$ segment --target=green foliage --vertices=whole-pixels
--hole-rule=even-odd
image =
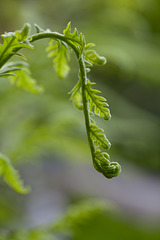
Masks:
[[[26,62],[20,62],[14,61],[16,62],[10,62],[5,64],[5,66],[1,68],[0,72],[0,76],[5,77],[9,77],[9,79],[11,82],[11,83],[32,93],[41,93],[43,90],[43,88],[37,85],[36,81],[31,77],[31,73]]]
[[[15,170],[11,164],[9,159],[8,158],[8,157],[1,153],[0,154],[0,176],[4,176],[3,177],[6,183],[16,191],[22,194],[27,194],[30,190],[30,188],[29,187],[25,187],[24,188],[23,183],[19,176],[18,171]]]
[[[1,240],[1,239],[6,240],[23,240],[21,239],[26,240],[54,240],[58,239],[53,235],[55,234],[53,234],[48,231],[42,229],[34,228],[36,229],[25,231],[20,230],[18,231],[12,232],[6,235],[5,235],[1,238],[0,239]]]
[[[26,24],[22,30],[23,31],[19,31],[17,35],[17,32],[11,32],[3,34],[1,36],[3,40],[3,44],[0,45],[0,67],[1,67],[14,55],[18,55],[23,57],[23,55],[16,52],[22,48],[26,48],[33,49],[33,47],[26,38],[27,38],[26,33],[29,33],[29,29],[27,32],[26,28],[30,29],[29,28],[30,25]]]
[[[109,203],[103,202],[105,201],[95,200],[85,200],[81,201],[77,204],[75,204],[69,208],[67,212],[66,212],[58,219],[53,223],[49,224],[46,226],[42,226],[41,228],[37,227],[35,227],[32,229],[24,230],[20,230],[8,232],[8,233],[3,235],[2,239],[5,240],[22,240],[20,239],[27,240],[52,240],[61,239],[62,235],[66,235],[72,239],[74,231],[80,226],[85,226],[86,222],[100,215],[104,215],[105,211],[109,212],[109,211],[113,210],[113,206]],[[1,238],[1,234],[0,232],[0,236]]]
[[[30,28],[30,24],[25,24],[21,31],[16,31],[13,33],[7,33],[2,36],[4,41],[0,48],[0,64],[1,68],[0,73],[0,77],[9,77],[12,83],[33,93],[38,93],[42,91],[42,88],[37,85],[34,79],[30,76],[30,72],[28,68],[28,65],[23,62],[12,62],[6,63],[13,55],[17,55],[25,57],[17,52],[22,48],[33,48],[32,43],[40,39],[46,38],[50,38],[49,45],[46,52],[49,52],[49,57],[53,58],[54,67],[59,77],[63,78],[67,76],[69,71],[68,61],[70,57],[70,48],[74,51],[77,57],[79,66],[79,80],[71,92],[72,93],[71,98],[78,109],[83,109],[85,120],[87,134],[94,165],[98,171],[103,173],[106,177],[110,178],[118,175],[120,171],[120,166],[115,163],[111,163],[107,161],[100,149],[101,145],[105,149],[110,149],[110,143],[102,132],[103,130],[97,127],[95,122],[92,121],[91,115],[95,114],[107,120],[111,117],[106,99],[96,94],[102,93],[101,92],[91,88],[96,83],[91,83],[87,78],[87,74],[93,65],[102,65],[106,63],[105,58],[98,55],[94,50],[89,49],[95,45],[91,43],[86,45],[85,38],[82,33],[78,34],[76,27],[73,33],[71,33],[71,22],[63,32],[63,35],[49,30],[44,31],[36,24],[36,34],[29,36]],[[14,172],[12,168],[7,168],[12,170],[5,172],[3,166],[3,172],[5,175],[8,182],[12,185],[13,180],[13,186],[17,185],[21,186],[21,185],[16,174],[11,174],[11,178],[9,178],[9,174]]]
[[[157,20],[160,12],[160,5],[158,0],[136,1],[132,2],[128,1],[113,1],[109,0],[91,1],[83,1],[83,6],[80,0],[70,0],[71,8],[68,9],[68,0],[58,1],[54,7],[49,7],[52,1],[48,0],[45,1],[35,2],[36,8],[30,8],[28,14],[32,15],[33,22],[37,22],[37,15],[41,20],[44,26],[49,26],[50,28],[63,29],[66,23],[66,19],[71,19],[80,31],[80,28],[86,36],[87,41],[96,43],[96,48],[92,47],[98,52],[108,57],[108,64],[103,67],[95,67],[88,78],[93,82],[96,82],[104,97],[106,97],[112,111],[110,112],[115,115],[109,123],[102,121],[96,123],[105,130],[112,143],[112,147],[110,152],[115,159],[121,159],[121,161],[131,161],[139,167],[159,172],[160,168],[160,163],[159,158],[160,154],[159,145],[159,108],[157,104],[160,100],[160,92],[159,88],[160,78],[159,72],[160,66],[160,46],[159,35],[160,27]],[[41,60],[37,53],[31,57],[26,58],[33,60],[32,68],[40,81],[44,79],[47,74],[42,76],[43,72],[50,73],[50,79],[52,79],[50,68],[45,61],[45,70]],[[66,87],[68,92],[72,86],[68,89],[69,83],[75,81],[74,68],[73,68],[69,77]],[[6,24],[3,25],[4,11],[1,16],[2,20],[1,28],[7,29]],[[13,10],[10,16],[15,14],[17,22],[17,12]],[[41,74],[37,74],[40,63],[41,62]],[[10,30],[15,22],[15,17],[13,22],[11,18]],[[7,3],[11,0],[3,1],[8,6],[12,5]],[[24,2],[22,4],[26,13],[26,7]],[[47,84],[52,87],[52,82],[48,79],[51,82]],[[60,86],[56,82],[54,86]],[[41,42],[41,46],[44,44],[45,49],[45,44]],[[21,24],[25,21],[23,18]],[[58,95],[56,101],[59,101]],[[88,155],[83,158],[88,158]]]
[[[138,167],[159,173],[160,166],[159,155],[160,151],[159,144],[160,140],[159,135],[159,90],[157,86],[160,82],[159,72],[160,66],[160,47],[159,34],[160,26],[158,21],[160,5],[158,0],[136,1],[113,1],[109,0],[91,1],[68,0],[60,1],[55,1],[53,6],[51,0],[41,1],[34,1],[34,5],[28,1],[22,1],[19,7],[17,0],[12,5],[12,0],[1,0],[1,31],[22,24],[26,15],[31,16],[30,21],[37,22],[37,16],[44,25],[56,26],[59,30],[66,23],[66,19],[70,19],[86,33],[87,39],[97,42],[97,50],[109,59],[108,67],[96,68],[91,74],[91,79],[95,82],[99,81],[99,87],[102,91],[104,96],[107,96],[112,109],[113,119],[108,124],[104,121],[97,120],[98,125],[104,129],[112,143],[112,155],[118,159],[124,159],[129,162],[133,161]],[[48,94],[43,94],[39,96],[24,94],[14,87],[9,89],[6,79],[1,80],[1,121],[0,138],[1,151],[7,153],[13,162],[22,159],[22,163],[28,159],[35,160],[35,151],[39,159],[46,151],[49,156],[49,150],[46,146],[48,142],[58,156],[63,152],[65,159],[72,156],[76,161],[79,156],[73,154],[74,151],[80,152],[80,158],[86,159],[86,153],[79,151],[81,143],[85,144],[84,138],[79,138],[84,134],[82,118],[78,118],[82,112],[74,114],[76,110],[71,107],[61,92],[69,86],[63,80],[63,87],[59,87],[62,82],[58,83],[54,81],[54,88],[51,79],[56,80],[49,70],[50,64],[36,53],[30,60],[32,64],[32,70],[38,81],[44,79]],[[111,217],[96,215],[90,218],[83,219],[79,224],[73,224],[74,240],[105,239],[160,239],[160,235],[154,230],[150,233],[148,229],[145,234],[138,220],[138,231],[133,226],[133,218],[125,223],[123,216],[114,219],[113,212]],[[42,231],[36,229],[27,233],[20,230],[15,234],[9,233],[7,239],[17,239],[55,239]],[[72,99],[74,105],[79,109],[83,109],[81,89],[79,89]],[[1,226],[5,221],[2,215],[4,205],[10,211],[10,206],[4,201],[5,205],[1,204]],[[75,79],[72,70],[69,81]],[[6,240],[1,231],[1,240]],[[146,215],[145,219],[149,220],[150,216]],[[45,48],[40,44],[41,51]],[[74,133],[74,138],[69,137]],[[18,18],[20,14],[23,19]],[[67,8],[69,3],[71,7]],[[86,59],[86,68],[88,63]],[[7,228],[11,227],[9,223]]]
[[[95,200],[84,200],[72,205],[61,217],[52,223],[48,224],[47,226],[35,227],[31,229],[23,230],[19,229],[15,231],[8,231],[3,233],[5,234],[0,233],[0,240],[55,240],[61,239],[88,240],[93,239],[91,240],[104,239],[109,238],[113,240],[120,239],[129,240],[127,239],[135,240],[133,239],[143,240],[141,239],[150,240],[148,239],[158,240],[160,236],[160,231],[144,231],[143,227],[139,228],[135,226],[131,225],[131,223],[119,216],[117,217],[116,209],[114,205],[109,202],[93,199]]]
[[[20,230],[16,232],[10,233],[6,236],[3,237],[3,240],[23,240],[21,239],[26,240],[57,240],[57,237],[53,234],[48,231],[42,229],[34,228],[36,229],[26,231],[22,231]]]
[[[151,239],[158,240],[160,236],[160,231],[144,231],[143,227],[136,227],[126,220],[119,216],[117,216],[115,206],[112,206],[109,202],[94,201],[88,201],[90,200],[73,205],[55,225],[54,230],[61,233],[66,236],[70,236],[70,239],[79,240],[83,239],[84,240],[91,240],[104,239],[108,238],[114,240],[121,239],[126,240],[130,239],[132,240],[136,239],[140,240],[144,239],[147,240]]]
[[[102,201],[94,200],[83,200],[85,201],[80,201],[80,202],[70,207],[66,213],[61,217],[53,227],[54,231],[59,232],[65,232],[65,231],[69,233],[75,229],[78,227],[76,226],[81,226],[85,225],[86,222],[100,214],[103,214],[110,206],[110,209],[112,209],[112,205]]]

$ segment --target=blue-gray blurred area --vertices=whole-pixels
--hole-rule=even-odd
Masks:
[[[160,0],[116,0],[44,0],[0,0],[0,33],[14,31],[21,28],[25,22],[30,22],[34,33],[34,22],[46,29],[62,32],[68,22],[72,21],[72,29],[76,28],[85,35],[86,41],[95,43],[97,52],[107,58],[107,64],[102,67],[94,67],[89,74],[89,78],[96,83],[96,88],[102,91],[102,95],[107,98],[112,116],[110,122],[96,117],[96,122],[103,128],[112,145],[109,152],[112,161],[118,161],[122,166],[122,172],[118,178],[107,180],[93,168],[89,151],[82,112],[75,109],[71,102],[68,94],[78,79],[78,72],[77,61],[73,53],[71,56],[70,66],[71,71],[66,80],[58,79],[52,65],[52,61],[48,59],[45,50],[48,44],[47,40],[35,43],[35,50],[28,50],[22,51],[27,57],[33,76],[46,89],[42,95],[33,95],[11,85],[7,79],[0,79],[0,151],[6,154],[20,171],[26,183],[31,184],[32,192],[26,196],[19,196],[7,187],[1,180],[0,185],[0,230],[4,231],[22,228],[32,228],[36,226],[44,226],[58,220],[60,215],[65,213],[69,206],[83,199],[102,199],[107,204],[111,201],[114,210],[100,214],[84,220],[84,224],[78,224],[71,230],[75,233],[69,237],[77,240],[82,239],[141,239],[160,239],[160,106],[160,26],[159,22],[160,12]]]

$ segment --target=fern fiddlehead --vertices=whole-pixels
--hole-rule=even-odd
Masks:
[[[110,118],[110,114],[108,108],[107,109],[108,105],[104,100],[106,100],[102,97],[98,97],[95,93],[99,93],[100,92],[96,90],[94,91],[89,91],[90,87],[90,82],[87,81],[87,73],[86,73],[84,61],[80,59],[81,78],[82,84],[82,90],[83,108],[87,133],[89,143],[91,151],[93,163],[97,171],[101,172],[105,177],[110,178],[118,176],[121,170],[121,166],[116,162],[110,162],[109,159],[109,155],[104,152],[104,153],[99,149],[99,145],[103,147],[104,148],[110,148],[110,144],[108,140],[104,134],[100,133],[103,130],[98,128],[94,122],[94,125],[91,119],[91,111],[94,106],[94,113],[99,116],[105,118],[103,119],[108,119]],[[105,63],[105,59],[100,63],[104,64]],[[96,53],[96,60],[98,55]],[[88,92],[90,92],[88,98]],[[102,61],[102,56],[101,59]],[[107,158],[105,157],[108,156]]]
[[[65,34],[60,36],[62,42],[61,44],[67,43],[74,51],[78,59],[79,67],[79,81],[73,89],[71,98],[78,109],[82,109],[84,113],[85,119],[85,123],[87,132],[88,140],[90,147],[94,166],[98,166],[95,168],[107,178],[111,178],[119,175],[121,168],[119,164],[115,162],[110,162],[106,157],[106,153],[100,151],[99,146],[109,150],[111,144],[103,133],[99,133],[103,131],[97,127],[96,124],[91,121],[91,112],[93,108],[93,113],[107,120],[111,117],[110,113],[106,99],[96,94],[102,93],[101,92],[91,88],[96,83],[91,83],[87,77],[87,73],[93,64],[102,65],[106,63],[106,59],[98,55],[95,51],[90,49],[90,48],[94,46],[92,43],[86,44],[84,36],[80,33],[79,36],[76,28],[72,34],[71,31],[71,22],[63,32]],[[51,52],[49,56],[56,56],[55,46],[51,45],[47,50],[47,51]],[[67,49],[66,57],[64,54],[62,58],[65,58],[64,65],[66,67],[66,60],[68,57],[68,48],[64,47]],[[35,35],[30,38],[32,38],[31,42],[38,39],[38,36]],[[57,71],[58,74],[61,78],[61,71]],[[59,36],[51,36],[55,39]],[[54,58],[54,63],[57,64],[57,63]],[[56,65],[53,66],[57,69]],[[52,35],[52,33],[49,34]]]
[[[10,58],[14,55],[17,55],[24,58],[24,56],[18,52],[22,48],[28,48],[33,49],[32,43],[38,40],[46,38],[50,38],[49,45],[47,48],[48,56],[53,59],[53,64],[56,72],[61,79],[68,75],[70,69],[68,64],[70,57],[70,48],[75,52],[79,66],[79,81],[71,91],[71,99],[76,107],[84,112],[85,123],[86,127],[87,135],[93,161],[93,164],[97,170],[102,173],[105,177],[110,178],[117,176],[120,172],[121,168],[119,164],[115,162],[110,162],[109,156],[106,152],[102,152],[100,148],[109,149],[111,144],[106,137],[102,129],[98,127],[91,117],[94,114],[107,120],[111,117],[107,102],[105,98],[99,95],[101,91],[91,88],[96,83],[92,83],[87,77],[87,74],[93,65],[102,65],[106,63],[106,59],[98,55],[95,51],[91,49],[95,45],[92,43],[86,44],[85,38],[83,34],[78,34],[76,27],[73,33],[71,30],[71,23],[69,23],[62,34],[41,29],[38,25],[35,25],[36,29],[36,33],[30,36],[30,24],[25,24],[21,31],[19,31],[8,33],[2,35],[3,40],[3,44],[0,45],[0,77],[9,77],[12,83],[29,91],[34,93],[38,93],[42,91],[42,87],[38,86],[35,81],[31,76],[27,64],[23,62],[11,62],[7,63]]]

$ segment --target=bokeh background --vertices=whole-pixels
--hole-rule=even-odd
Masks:
[[[29,49],[24,51],[31,68],[33,77],[37,79],[38,83],[44,86],[45,92],[40,95],[33,95],[11,85],[9,81],[1,78],[0,85],[0,151],[7,155],[19,170],[26,183],[32,187],[32,192],[26,196],[20,196],[8,188],[4,182],[0,181],[0,232],[12,231],[16,229],[28,229],[36,227],[43,227],[57,221],[66,211],[70,207],[82,200],[92,201],[89,205],[98,201],[104,201],[107,210],[101,211],[70,226],[71,235],[66,237],[74,239],[136,239],[160,239],[160,233],[160,92],[160,26],[159,22],[160,10],[160,0],[116,0],[58,0],[0,0],[0,33],[14,31],[21,28],[26,21],[32,24],[36,23],[43,28],[62,32],[68,22],[72,21],[72,28],[76,27],[79,31],[85,34],[87,42],[95,42],[97,52],[107,58],[107,64],[102,67],[94,67],[88,77],[97,83],[97,87],[107,99],[111,109],[112,119],[107,122],[97,118],[98,125],[102,127],[112,144],[110,152],[111,160],[120,162],[122,166],[122,172],[120,176],[111,180],[107,180],[93,168],[87,142],[82,113],[75,109],[69,99],[68,93],[74,85],[78,79],[76,59],[73,55],[70,63],[71,71],[66,80],[58,79],[52,66],[52,61],[48,59],[45,51],[48,41],[36,42],[34,51]]]

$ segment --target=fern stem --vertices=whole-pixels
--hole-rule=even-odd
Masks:
[[[85,119],[85,123],[87,135],[90,148],[93,162],[94,162],[94,158],[95,148],[92,140],[90,136],[90,119],[88,103],[86,93],[87,77],[86,69],[85,64],[83,58],[83,53],[79,59],[79,63],[81,78],[82,96],[83,106],[83,110]]]
[[[57,39],[65,42],[73,48],[76,47],[69,41],[71,40],[81,45],[77,40],[73,39],[70,38],[65,36],[62,34],[54,32],[41,32],[43,33],[38,33],[31,36],[29,38],[30,43],[38,40],[46,38],[54,39],[58,40]],[[76,56],[78,52],[79,51],[76,51]],[[75,50],[74,48],[73,50]]]

